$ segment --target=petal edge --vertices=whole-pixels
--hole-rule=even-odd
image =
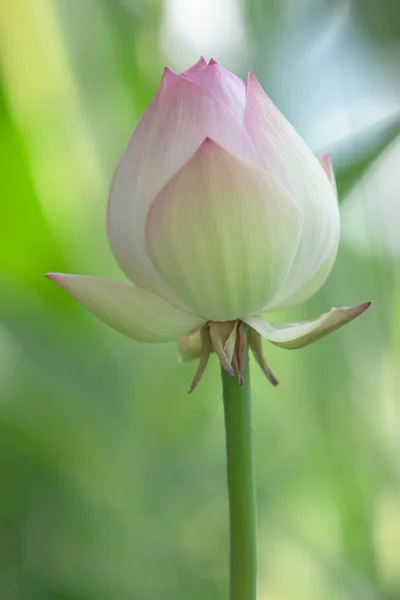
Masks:
[[[147,219],[147,247],[154,265],[168,284],[193,312],[213,321],[226,321],[238,319],[243,314],[259,313],[280,287],[295,258],[303,224],[302,215],[293,199],[273,175],[231,153],[210,138],[206,138],[198,150],[182,170],[171,179],[152,204]]]
[[[329,312],[322,315],[315,320],[297,323],[278,325],[273,325],[269,323],[260,316],[250,316],[243,319],[247,324],[272,343],[280,347],[288,349],[297,349],[308,345],[318,340],[353,320],[367,310],[372,302],[366,302],[354,307],[350,307],[332,308]]]
[[[48,273],[46,277],[67,291],[101,320],[117,331],[138,341],[158,343],[173,341],[201,325],[205,320],[177,309],[159,297],[147,291],[125,284],[110,281],[106,279],[82,275],[76,275],[53,273]]]

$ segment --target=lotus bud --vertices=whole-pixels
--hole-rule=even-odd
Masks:
[[[317,158],[265,93],[251,71],[246,83],[214,61],[206,62],[202,57],[195,65],[180,75],[166,68],[158,92],[139,121],[115,173],[109,197],[107,226],[109,241],[117,262],[134,286],[83,275],[48,274],[49,278],[61,286],[102,320],[118,331],[137,340],[156,343],[179,340],[181,359],[200,356],[200,364],[191,388],[196,385],[206,365],[210,352],[214,350],[226,371],[237,377],[242,385],[247,340],[268,379],[275,385],[276,381],[263,356],[260,336],[283,348],[297,348],[310,343],[354,319],[368,307],[368,302],[356,307],[335,309],[313,321],[280,326],[271,324],[260,315],[296,305],[310,298],[324,283],[334,263],[338,247],[340,223],[334,174],[329,155]]]

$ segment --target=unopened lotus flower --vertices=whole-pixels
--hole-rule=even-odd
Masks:
[[[249,73],[247,84],[212,60],[208,63],[202,58],[180,76],[166,68],[158,92],[139,122],[115,173],[108,205],[108,237],[117,262],[136,287],[84,275],[48,274],[49,278],[61,286],[110,326],[128,336],[146,342],[167,342],[179,339],[181,358],[202,357],[192,388],[203,371],[210,352],[215,350],[224,368],[242,382],[247,338],[268,379],[277,383],[263,358],[260,336],[283,348],[300,348],[352,320],[368,307],[369,303],[350,308],[335,308],[313,321],[286,325],[271,324],[260,315],[296,305],[310,298],[323,284],[333,266],[338,246],[340,223],[333,169],[328,154],[318,160],[264,92],[253,73]]]

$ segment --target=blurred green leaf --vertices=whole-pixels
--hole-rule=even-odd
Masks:
[[[392,118],[383,124],[380,124],[369,129],[361,134],[358,134],[331,152],[334,166],[337,186],[338,188],[339,200],[343,201],[352,188],[366,172],[374,162],[392,143],[400,134],[400,116],[396,116],[396,118]]]
[[[4,92],[3,85],[0,81],[0,162],[7,167],[2,169],[2,185],[4,202],[1,203],[0,216],[0,233],[2,246],[1,259],[1,269],[30,283],[38,279],[38,271],[42,273],[40,268],[42,261],[48,260],[48,269],[57,264],[62,269],[66,267],[66,262],[61,247],[44,214],[32,179],[31,168],[25,141],[14,122],[10,107]],[[16,240],[16,234],[18,230],[18,244]]]

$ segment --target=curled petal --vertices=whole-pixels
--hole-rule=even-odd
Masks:
[[[296,295],[301,293],[301,289],[308,287],[310,295],[315,291],[315,285],[309,285],[317,273],[323,272],[326,261],[330,263],[332,254],[336,252],[340,227],[338,206],[335,192],[320,163],[305,143],[264,92],[253,73],[250,72],[247,87],[247,96],[244,123],[257,149],[259,162],[268,170],[273,173],[292,195],[304,212],[304,226],[297,254],[290,273],[280,289],[265,310],[272,310],[296,304]],[[318,285],[322,284],[323,280],[318,280]]]
[[[111,188],[108,209],[108,235],[113,252],[119,264],[129,278],[138,286],[161,295],[174,304],[185,308],[179,300],[179,295],[173,294],[154,267],[147,253],[145,241],[145,226],[148,210],[155,197],[172,177],[193,155],[207,136],[212,136],[217,142],[243,157],[255,160],[255,150],[249,137],[242,125],[220,99],[194,83],[188,78],[166,70],[159,92],[140,120],[133,134],[126,151],[117,168]]]
[[[238,76],[223,68],[216,61],[211,60],[207,67],[184,75],[187,76],[199,86],[218,97],[238,118],[241,122],[243,121],[246,98],[246,85]]]
[[[151,293],[134,287],[100,278],[81,275],[75,275],[52,273],[45,275],[51,280],[62,287],[100,319],[114,329],[127,336],[143,342],[167,342],[175,340],[189,331],[200,326],[204,322],[202,319],[179,310],[172,306],[162,299]]]
[[[280,325],[273,325],[269,323],[260,316],[252,316],[242,319],[260,334],[274,344],[287,349],[297,349],[308,345],[318,340],[353,320],[367,310],[371,303],[367,302],[354,307],[332,308],[330,312],[322,315],[317,319],[305,322]]]
[[[225,321],[237,319],[243,314],[258,313],[281,285],[294,260],[302,226],[301,214],[292,199],[272,175],[228,152],[209,138],[182,170],[172,179],[158,196],[150,209],[147,226],[147,243],[153,262],[163,277],[193,312],[213,321]]]

